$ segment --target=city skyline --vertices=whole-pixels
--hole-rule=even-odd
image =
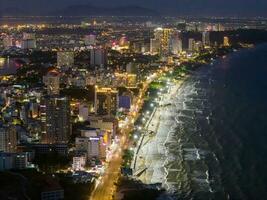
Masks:
[[[267,0],[97,0],[0,0],[0,199],[65,200],[177,200],[196,199],[200,200],[215,199],[261,199],[267,195],[267,161],[266,152],[267,98],[266,81],[267,67]]]

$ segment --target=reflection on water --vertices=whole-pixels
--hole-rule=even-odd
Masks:
[[[15,74],[18,67],[18,64],[16,63],[16,59],[12,58],[4,58],[0,57],[0,75],[6,75]]]
[[[266,75],[267,71],[266,65],[267,59],[267,46],[262,46],[255,49],[238,53],[232,55],[226,60],[217,61],[213,66],[203,67],[193,74],[183,85],[177,93],[172,111],[175,130],[171,132],[165,144],[168,152],[168,157],[165,167],[167,171],[166,184],[168,190],[174,193],[175,199],[261,199],[267,195],[267,172],[266,174],[267,162],[266,154],[267,152],[266,144],[267,138],[266,131],[267,117],[266,119],[267,105]]]
[[[3,68],[5,64],[6,59],[5,58],[1,58],[0,56],[0,68]]]

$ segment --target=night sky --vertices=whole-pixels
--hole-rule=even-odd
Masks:
[[[234,16],[267,16],[267,0],[0,0],[0,10],[11,7],[14,7],[26,10],[29,12],[45,12],[66,7],[70,5],[89,4],[96,6],[115,7],[120,6],[131,5],[135,5],[143,7],[152,9],[166,15],[185,15],[183,14],[192,15],[201,15]]]

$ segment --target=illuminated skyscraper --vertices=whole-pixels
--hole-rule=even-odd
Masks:
[[[93,67],[105,67],[107,64],[107,54],[105,49],[99,48],[95,48],[90,50],[90,65]]]
[[[176,34],[173,34],[170,40],[170,50],[172,54],[177,54],[182,51],[182,40],[180,38],[178,33],[174,33]]]
[[[229,38],[225,36],[223,42],[223,46],[228,47],[226,46],[230,46]]]
[[[194,51],[195,49],[195,43],[196,43],[194,39],[192,38],[190,38],[188,42],[189,42],[188,47],[189,52],[190,51]]]
[[[3,40],[3,44],[4,48],[8,48],[13,46],[13,38],[10,36],[6,36]]]
[[[160,48],[161,50],[160,45],[160,40],[153,38],[154,39],[150,39],[150,53],[153,54],[159,54],[160,52]]]
[[[170,48],[169,49],[171,35],[173,32],[173,30],[171,29],[164,28],[163,31],[161,42],[161,50],[163,54],[165,54],[169,52]]]
[[[79,105],[79,120],[82,121],[86,121],[88,119],[89,113],[89,109],[87,105],[82,103]]]
[[[71,131],[70,110],[70,103],[68,98],[64,97],[58,97],[54,96],[52,97],[46,97],[42,100],[41,109],[42,134],[42,142],[47,144],[60,143],[67,143],[70,135],[71,135]]]
[[[115,116],[117,112],[118,102],[118,92],[116,89],[108,88],[100,88],[96,86],[95,91],[95,113],[98,115],[113,115]]]
[[[36,38],[35,33],[25,33],[24,31],[23,36],[23,38],[21,44],[21,48],[24,49],[32,49],[36,48]]]
[[[203,49],[203,45],[201,41],[197,41],[199,42],[195,42],[194,49],[195,51],[199,51]]]
[[[32,40],[36,39],[35,33],[31,33],[23,32],[23,40]]]
[[[88,35],[86,35],[84,39],[85,45],[89,46],[92,45],[92,46],[96,45],[96,35],[92,34]]]
[[[0,126],[0,151],[13,153],[16,152],[17,146],[17,134],[16,127],[14,126]]]
[[[151,53],[168,54],[170,50],[170,39],[173,32],[173,30],[172,29],[164,28],[158,28],[154,30],[154,37],[155,38],[151,39],[151,43],[150,49]]]
[[[206,31],[205,30],[202,34],[202,42],[204,46],[210,46],[210,32]]]
[[[48,73],[47,75],[43,77],[43,82],[47,88],[47,92],[49,96],[50,95],[59,94],[60,86],[60,76],[58,72],[54,70],[53,70],[49,72]]]

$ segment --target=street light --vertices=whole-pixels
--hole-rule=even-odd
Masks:
[[[134,137],[134,139],[138,139],[138,135],[135,134]]]

